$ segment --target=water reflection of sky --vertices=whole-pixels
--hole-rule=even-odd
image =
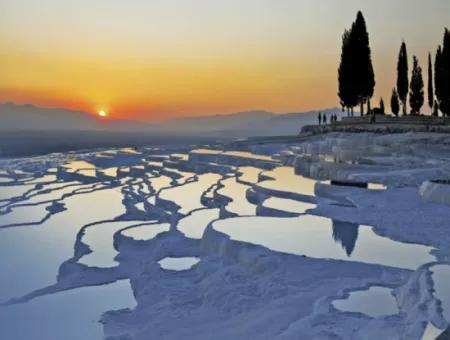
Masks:
[[[238,178],[242,181],[246,182],[247,183],[254,183],[258,182],[258,179],[259,175],[262,171],[262,169],[257,168],[249,166],[245,166],[247,167],[239,167],[238,171],[239,173]]]
[[[161,233],[166,232],[170,230],[170,223],[158,223],[156,224],[149,224],[137,226],[130,228],[128,228],[121,233],[125,236],[130,237],[136,240],[148,240],[152,239]]]
[[[0,301],[19,296],[34,290],[56,282],[56,278],[60,264],[73,256],[74,252],[74,241],[79,230],[85,224],[101,220],[111,219],[112,215],[123,213],[122,196],[119,189],[107,189],[70,197],[65,200],[67,210],[54,215],[42,224],[34,226],[0,229],[0,273]],[[28,210],[22,210],[23,214],[22,218],[33,220],[40,217],[40,209],[36,212],[28,206]]]
[[[264,188],[289,192],[299,193],[305,195],[314,196],[314,188],[317,181],[315,180],[298,175],[295,175],[294,168],[290,167],[278,167],[271,171],[264,172],[264,175],[268,176],[273,178],[273,180],[266,180],[258,184]]]
[[[320,258],[327,258],[365,262],[397,267],[414,269],[424,263],[433,261],[434,257],[428,253],[432,249],[425,246],[398,242],[376,235],[370,227],[334,221],[327,218],[309,215],[304,215],[295,218],[257,217],[245,217],[222,220],[214,222],[214,229],[227,234],[233,239],[261,245],[275,251]]]
[[[294,213],[304,213],[306,210],[315,208],[317,206],[314,204],[308,203],[291,199],[280,198],[276,197],[271,197],[266,199],[263,204],[265,207]]]
[[[40,225],[0,230],[0,272],[8,274],[0,276],[0,302],[55,283],[60,264],[73,256],[75,239],[80,228],[88,223],[104,221],[86,229],[82,240],[93,251],[78,261],[89,266],[108,267],[117,265],[113,258],[118,254],[113,243],[114,233],[128,226],[140,224],[125,230],[123,234],[137,240],[148,240],[171,229],[169,224],[152,220],[111,222],[112,219],[124,213],[124,196],[119,187],[64,199],[67,210],[60,212]],[[313,257],[365,262],[415,270],[420,265],[434,260],[426,246],[397,242],[375,234],[371,227],[309,215],[294,218],[260,217],[243,217],[216,221],[213,226],[217,230],[230,235],[232,239],[261,245],[274,251]],[[81,289],[37,299],[23,306],[8,308],[8,316],[0,309],[0,329],[4,326],[2,336],[12,331],[28,336],[42,323],[46,339],[73,339],[58,332],[65,330],[78,339],[100,338],[97,321],[100,314],[106,310],[126,307],[133,304],[127,282],[102,287]],[[223,177],[219,174],[207,173],[198,175],[198,181],[167,189],[174,183],[170,176],[146,172],[144,164],[164,166],[159,160],[168,155],[160,155],[151,162],[147,158],[141,163],[121,168],[131,170],[130,176],[119,181],[133,193],[133,203],[143,214],[146,207],[149,213],[152,207],[145,206],[144,201],[157,205],[154,192],[142,180],[148,180],[155,191],[162,189],[159,197],[174,202],[182,208],[178,211],[188,215],[179,221],[177,227],[186,237],[200,239],[208,223],[219,218],[219,208],[207,209],[201,204],[200,197]],[[249,166],[239,168],[240,174],[231,173],[246,182],[256,183],[261,172],[271,178],[257,184],[265,188],[314,196],[315,180],[296,175],[293,168],[284,166],[268,171]],[[373,286],[369,290],[351,293],[348,299],[334,301],[335,306],[341,310],[361,312],[371,316],[397,314],[397,307],[389,289]],[[217,192],[232,199],[225,210],[241,215],[256,215],[256,206],[247,201],[246,192],[251,186],[239,183],[232,177],[221,181],[225,186]],[[11,223],[37,222],[47,214],[48,204],[15,208],[10,214],[0,215],[0,224]],[[446,285],[450,280],[449,266],[433,266],[436,296],[441,302],[448,321],[450,309],[449,292]],[[90,185],[77,182],[44,184],[51,191],[27,200],[27,203],[37,203],[45,199],[59,199],[65,193]],[[302,214],[316,205],[284,198],[270,197],[262,203],[266,207]],[[20,195],[40,183],[56,180],[54,175],[41,176],[24,185],[0,186],[0,198]],[[177,271],[189,269],[201,260],[195,257],[166,257],[159,261],[161,269]],[[99,175],[94,165],[85,161],[71,161],[59,169],[71,173],[75,172],[92,177]],[[182,183],[196,174],[177,169],[177,160],[187,161],[188,154],[174,153],[170,167],[163,168],[169,174],[181,176],[177,183]],[[270,160],[268,156],[255,155],[239,151],[196,150],[192,153],[218,154],[222,152],[225,156],[249,158],[255,160]],[[97,181],[103,181],[105,176],[117,177],[117,167],[111,166],[98,171],[104,174]],[[15,318],[25,320],[28,330],[23,330],[7,325],[8,320],[13,323]],[[130,158],[136,153],[135,149],[122,149],[111,152],[111,158],[120,153]],[[58,323],[58,327],[46,325],[39,315],[46,307],[51,323]],[[369,189],[385,189],[383,185],[369,184]],[[70,325],[66,318],[73,317],[75,312],[79,314]],[[170,208],[161,203],[158,208],[167,212]],[[91,307],[86,312],[80,301]],[[72,311],[61,304],[73,304]],[[213,198],[214,190],[209,190],[208,197]],[[75,186],[68,188],[60,187],[71,183]],[[65,312],[60,315],[56,312],[59,307]],[[88,327],[81,322],[91,322]],[[75,326],[84,330],[72,330]],[[134,183],[133,176],[139,177]]]
[[[169,270],[178,271],[187,270],[189,269],[200,261],[200,259],[196,257],[166,257],[158,262],[162,269]]]
[[[350,293],[348,299],[341,299],[333,301],[334,307],[342,311],[363,313],[372,317],[397,314],[398,310],[397,304],[395,298],[391,295],[392,290],[388,288],[372,286],[368,290],[360,291],[355,291]]]
[[[250,203],[246,198],[246,192],[250,187],[250,186],[237,182],[235,177],[231,177],[221,182],[225,186],[217,191],[218,193],[233,200],[227,204],[227,210],[233,213],[240,215],[255,215],[256,211],[256,206]]]
[[[433,283],[435,292],[434,291],[434,296],[441,301],[443,310],[443,315],[446,321],[450,323],[450,265],[436,265],[431,267]]]
[[[197,239],[201,239],[204,231],[208,224],[215,219],[219,218],[219,209],[215,208],[216,209],[202,209],[194,212],[190,215],[181,219],[177,225],[177,229],[181,231],[186,237]]]
[[[81,288],[41,297],[24,304],[13,305],[6,307],[0,307],[0,330],[1,338],[7,340],[27,340],[31,339],[48,340],[97,340],[103,338],[103,326],[98,322],[105,311],[127,308],[132,308],[136,305],[129,281],[123,280],[112,284],[93,287]]]
[[[203,207],[200,201],[201,196],[203,192],[220,179],[220,175],[216,174],[206,174],[198,176],[198,181],[193,182],[185,185],[168,189],[162,191],[160,197],[163,199],[171,201],[175,203],[181,207],[179,211],[180,213],[185,214],[195,209]]]

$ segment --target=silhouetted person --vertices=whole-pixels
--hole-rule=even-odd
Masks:
[[[323,115],[322,121],[323,119],[323,124],[326,125],[327,123],[327,117],[325,113]]]
[[[318,114],[318,120],[320,126],[322,122],[322,116],[320,111]]]

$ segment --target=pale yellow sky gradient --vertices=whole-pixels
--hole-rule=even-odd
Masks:
[[[377,85],[373,101],[377,102],[382,95],[387,103],[395,80],[396,57],[401,40],[405,38],[410,56],[417,54],[424,70],[428,51],[434,52],[442,37],[445,25],[450,26],[450,0],[383,0],[379,1],[347,0],[167,0],[163,1],[127,0],[0,0],[0,101],[11,101],[47,106],[56,106],[93,112],[103,109],[108,111],[112,117],[145,120],[158,120],[179,116],[223,113],[254,109],[264,109],[278,112],[297,111],[338,106],[336,72],[339,60],[342,30],[350,26],[359,8],[364,12],[369,30]]]

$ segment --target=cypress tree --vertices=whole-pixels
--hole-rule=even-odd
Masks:
[[[441,46],[438,46],[438,48],[436,52],[435,61],[434,84],[435,82],[435,93],[437,100],[438,107],[440,107],[440,104],[443,99],[443,72],[442,67],[443,69],[442,54],[442,50]]]
[[[439,115],[438,111],[439,112],[438,104],[436,100],[434,102],[433,112],[432,110],[432,115],[437,117]]]
[[[342,43],[341,60],[338,71],[338,76],[339,90],[338,94],[340,99],[341,106],[344,108],[351,109],[353,112],[353,107],[358,104],[358,99],[355,90],[352,68],[353,58],[351,47],[350,37],[351,33],[346,29],[342,37]]]
[[[439,60],[438,71],[440,72],[438,84],[439,84],[440,88],[438,100],[440,109],[444,115],[449,116],[450,114],[450,32],[446,27],[444,34],[442,49]],[[435,78],[437,75],[435,71]]]
[[[408,87],[409,83],[408,78],[408,62],[406,46],[405,42],[403,40],[400,50],[398,58],[397,71],[397,91],[400,102],[401,100],[404,116],[406,113],[406,106],[408,91]]]
[[[433,74],[431,57],[431,53],[429,53],[428,58],[428,105],[432,111],[433,108],[434,100],[433,80]]]
[[[391,109],[392,113],[396,116],[398,116],[400,108],[399,100],[397,92],[395,88],[392,90],[391,101]]]
[[[409,101],[411,109],[411,114],[419,114],[424,102],[424,92],[423,88],[424,86],[421,67],[419,66],[417,57],[415,55],[413,58],[413,66],[411,78],[410,89],[410,96]]]
[[[354,75],[355,82],[354,84],[361,110],[361,116],[364,112],[364,103],[368,102],[373,95],[375,83],[375,79],[371,57],[371,51],[369,43],[369,34],[368,34],[365,20],[361,11],[358,11],[356,19],[352,26],[350,33],[350,41],[353,58],[352,70]]]
[[[383,98],[380,99],[380,103],[379,105],[381,114],[383,114],[384,116],[385,112],[385,107],[384,103]]]
[[[359,10],[355,21],[352,25],[350,30],[346,30],[343,35],[342,40],[341,62],[338,71],[339,91],[338,93],[342,107],[353,110],[353,107],[359,104],[361,108],[361,115],[364,115],[364,104],[367,102],[370,108],[370,99],[373,95],[375,83],[374,73],[371,58],[371,52],[369,44],[369,38],[364,17]]]
[[[439,108],[445,116],[450,115],[450,33],[448,29],[445,29],[443,43],[442,48],[440,45],[438,48],[435,59],[435,93],[439,106]]]

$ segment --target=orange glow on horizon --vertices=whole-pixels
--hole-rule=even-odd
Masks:
[[[105,107],[115,108],[111,119],[130,119],[144,121],[160,121],[177,117],[197,115],[219,114],[258,109],[281,112],[315,109],[320,101],[320,107],[335,106],[335,84],[334,73],[326,76],[320,69],[323,64],[316,64],[309,68],[295,67],[296,62],[291,61],[281,64],[272,61],[258,60],[237,60],[211,61],[201,64],[194,62],[183,65],[169,61],[162,60],[154,65],[126,63],[117,68],[117,63],[113,57],[107,60],[80,60],[72,58],[41,57],[18,55],[10,58],[0,54],[0,64],[6,64],[7,73],[20,75],[9,82],[8,87],[0,82],[0,102],[11,101],[21,104],[32,104],[45,107],[57,107],[86,112],[98,112]],[[325,85],[319,84],[328,78],[329,82]]]
[[[50,108],[54,107],[86,112],[96,115],[102,109],[108,112],[109,119],[125,119],[154,122],[179,117],[228,113],[250,110],[265,110],[275,112],[298,112],[338,106],[337,77],[342,35],[354,19],[357,10],[363,10],[369,30],[376,81],[373,104],[377,105],[381,97],[388,103],[395,81],[398,50],[402,39],[406,40],[409,55],[417,55],[424,70],[429,51],[433,53],[442,41],[443,27],[448,23],[449,1],[426,2],[419,0],[384,1],[382,6],[376,1],[313,1],[307,0],[285,1],[109,1],[60,1],[56,0],[34,1],[3,0],[0,13],[0,102],[12,102]],[[410,15],[402,17],[390,15],[402,7],[401,3],[408,6]]]

